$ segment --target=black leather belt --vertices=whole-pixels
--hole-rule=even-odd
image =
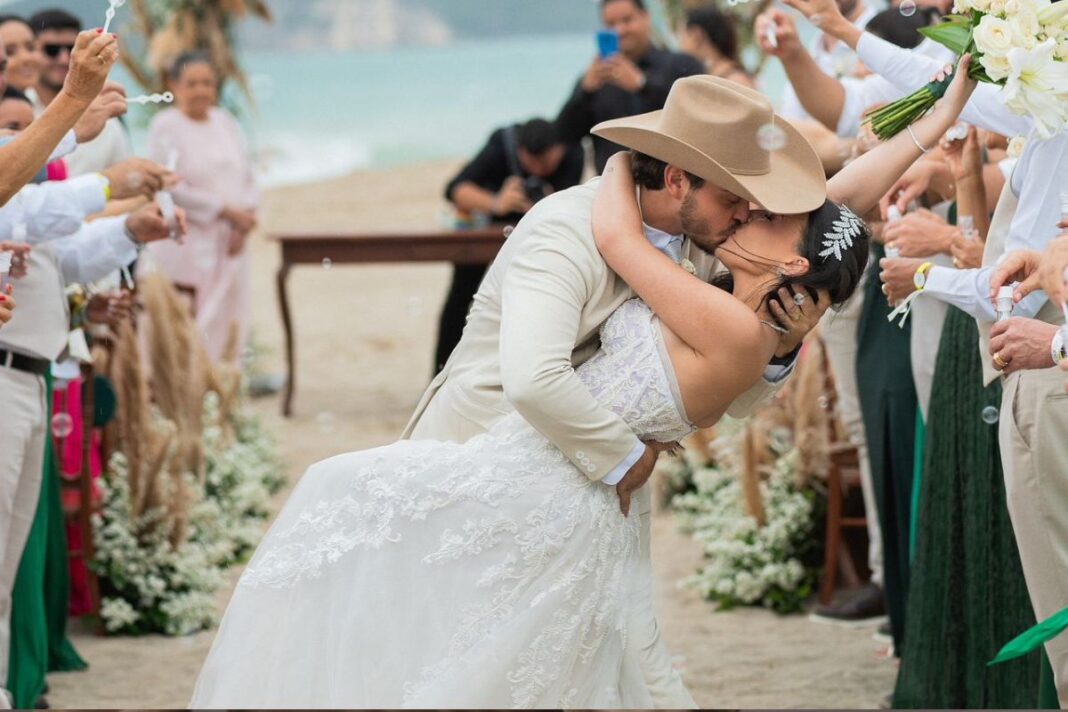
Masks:
[[[47,359],[39,359],[23,355],[0,349],[0,367],[4,367],[26,372],[40,376],[45,376],[50,372],[51,364]]]

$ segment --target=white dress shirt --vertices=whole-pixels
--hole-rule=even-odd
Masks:
[[[1039,137],[1030,118],[1013,113],[1004,104],[1000,88],[990,84],[980,83],[962,114],[963,120],[976,126],[1008,137],[1023,135],[1028,136],[1024,152],[1016,163],[1008,185],[1020,201],[1006,241],[1006,253],[1022,249],[1043,251],[1051,239],[1058,234],[1057,224],[1061,218],[1060,194],[1068,189],[1068,129],[1046,141]],[[996,321],[996,312],[989,296],[992,267],[964,270],[935,267],[930,271],[924,293],[946,302],[983,321]],[[869,68],[903,89],[920,87],[943,65],[930,57],[906,51],[865,32],[858,44],[858,54]],[[1018,304],[1014,310],[1016,316],[1034,317],[1046,301],[1044,293],[1036,292]]]
[[[107,179],[97,173],[69,180],[26,185],[7,204],[0,208],[0,241],[11,241],[15,225],[23,224],[27,229],[26,241],[34,244],[71,234],[81,229],[86,216],[101,212],[106,206]]]
[[[808,49],[817,66],[826,74],[840,80],[849,77],[856,65],[858,57],[848,45],[836,40],[829,51],[826,47],[824,33],[819,33]],[[784,93],[780,115],[791,121],[801,121],[812,120],[810,114],[805,110],[792,85],[787,83]],[[860,30],[864,30],[872,19],[878,14],[876,8],[866,8],[852,24]]]
[[[134,262],[138,258],[139,245],[128,236],[126,230],[127,215],[100,219],[83,225],[81,229],[70,235],[54,240],[49,243],[55,253],[65,284],[89,284],[105,278],[111,273]]]

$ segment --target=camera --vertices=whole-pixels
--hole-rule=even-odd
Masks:
[[[543,199],[552,193],[551,186],[537,176],[529,176],[524,179],[523,187],[528,200],[532,203],[536,203]]]

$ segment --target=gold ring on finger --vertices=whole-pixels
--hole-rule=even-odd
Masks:
[[[999,352],[993,355],[993,360],[995,364],[999,370],[1003,370],[1008,367],[1008,363],[1004,360]]]

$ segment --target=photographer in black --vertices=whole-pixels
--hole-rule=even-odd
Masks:
[[[542,119],[533,119],[525,123],[504,127],[493,132],[484,148],[446,187],[445,196],[456,208],[462,223],[478,223],[478,216],[488,216],[489,223],[515,225],[534,204],[551,193],[573,187],[581,181],[584,165],[584,154],[580,144],[567,144],[562,140],[555,124]],[[453,281],[441,315],[435,361],[436,372],[440,372],[462,335],[471,302],[479,287],[487,269],[486,265],[455,265]]]

